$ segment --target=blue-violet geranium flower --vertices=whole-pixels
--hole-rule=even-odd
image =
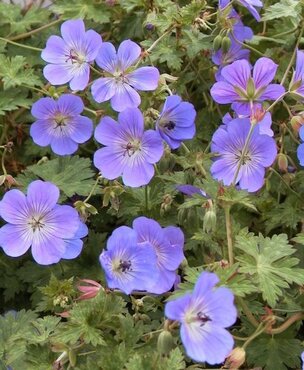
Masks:
[[[46,46],[41,55],[42,59],[49,63],[44,68],[43,73],[45,78],[53,85],[61,85],[69,82],[71,90],[83,90],[88,85],[90,73],[90,65],[95,59],[102,42],[101,36],[93,30],[85,31],[85,26],[83,20],[77,19],[75,20],[68,20],[61,25],[61,37],[53,35],[47,40]]]
[[[57,101],[49,97],[42,98],[33,104],[31,112],[33,116],[38,119],[31,125],[30,134],[36,144],[44,147],[50,145],[54,153],[61,155],[66,155],[74,153],[78,148],[78,144],[87,141],[92,136],[93,130],[93,122],[87,117],[80,115],[84,109],[84,105],[80,97],[70,94],[62,94]]]

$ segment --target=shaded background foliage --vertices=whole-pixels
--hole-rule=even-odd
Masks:
[[[277,161],[267,173],[264,188],[255,195],[229,188],[225,189],[209,175],[211,160],[209,152],[210,139],[228,108],[215,104],[209,93],[216,69],[210,58],[213,40],[223,26],[216,18],[217,1],[125,0],[57,0],[45,8],[34,5],[23,7],[0,2],[0,145],[13,144],[2,159],[7,172],[15,178],[16,184],[4,182],[0,190],[2,195],[11,184],[24,190],[32,180],[41,179],[55,183],[61,189],[61,201],[72,205],[85,199],[93,187],[97,171],[92,164],[92,155],[98,146],[93,139],[80,147],[76,155],[59,158],[48,149],[35,145],[28,134],[33,118],[30,113],[30,106],[47,91],[54,96],[68,90],[64,87],[50,87],[42,75],[43,62],[39,52],[30,48],[43,48],[49,35],[58,34],[61,21],[73,18],[84,18],[87,27],[96,30],[103,38],[117,44],[128,38],[140,44],[144,50],[160,39],[147,59],[163,73],[157,91],[142,94],[141,109],[145,116],[146,127],[154,128],[155,112],[160,110],[169,88],[194,105],[198,113],[196,121],[197,133],[195,139],[187,143],[189,151],[182,147],[172,153],[167,147],[158,167],[158,172],[147,188],[127,188],[118,181],[100,180],[89,202],[92,207],[78,208],[90,229],[82,254],[77,259],[46,267],[35,264],[29,254],[15,259],[0,254],[0,305],[3,315],[0,319],[0,369],[9,365],[14,369],[51,369],[55,360],[62,356],[62,369],[166,369],[171,370],[204,368],[204,365],[195,365],[186,357],[179,342],[177,329],[173,330],[175,347],[164,356],[157,346],[158,333],[164,320],[164,296],[127,296],[102,292],[93,300],[78,301],[77,279],[94,279],[106,286],[98,258],[108,236],[119,225],[130,225],[135,217],[142,215],[153,218],[163,226],[179,225],[186,235],[185,254],[187,259],[180,269],[183,281],[175,296],[191,289],[203,267],[216,272],[224,285],[230,287],[236,295],[240,317],[232,332],[237,337],[248,337],[256,330],[249,311],[257,323],[265,319],[272,320],[274,329],[294,315],[303,311],[304,257],[303,209],[304,175],[296,157],[297,135],[291,125],[291,116],[300,116],[303,105],[287,97],[287,106],[279,103],[273,113],[273,128],[280,152],[287,156],[288,168],[283,168]],[[255,35],[248,45],[253,63],[262,54],[271,58],[279,65],[277,80],[281,80],[292,55],[303,22],[304,2],[295,0],[264,1],[263,20],[257,24],[244,8],[237,8],[243,14],[242,21],[253,28]],[[301,321],[297,320],[286,329],[273,334],[263,333],[247,346],[246,367],[262,367],[266,369],[300,368],[299,354],[303,351]],[[231,205],[237,262],[227,268],[226,231],[223,205]],[[109,115],[116,118],[108,103],[96,104],[87,90],[79,93],[89,111],[84,113],[97,124],[102,116]],[[176,190],[176,184],[195,184],[205,190],[213,202],[213,209],[207,200],[197,195],[191,198],[185,197]],[[57,315],[67,311],[71,314],[67,320]]]

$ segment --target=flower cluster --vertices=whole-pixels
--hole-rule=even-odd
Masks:
[[[184,258],[183,250],[184,240],[184,236],[180,228],[171,226],[163,228],[154,220],[144,217],[139,217],[133,221],[133,228],[122,226],[116,229],[109,238],[107,244],[107,249],[102,252],[100,256],[100,262],[105,272],[108,285],[111,288],[121,289],[124,293],[129,294],[134,290],[140,290],[157,294],[161,294],[171,289],[177,277],[176,270]]]
[[[58,205],[57,202],[59,198],[59,190],[54,184],[38,180],[32,182],[28,187],[26,197],[21,191],[14,189],[7,192],[4,196],[0,203],[0,216],[8,223],[0,228],[0,245],[6,254],[13,257],[22,256],[31,247],[32,255],[36,262],[43,265],[47,265],[59,262],[60,259],[72,259],[78,256],[81,252],[83,243],[81,239],[87,235],[88,230],[85,224],[81,221],[77,212],[73,207],[65,205]]]
[[[169,319],[181,322],[180,333],[182,342],[186,350],[188,356],[196,361],[203,362],[207,362],[212,365],[223,362],[232,350],[234,343],[233,337],[225,328],[234,324],[237,318],[237,311],[233,302],[234,298],[233,293],[227,288],[222,287],[214,288],[219,281],[218,277],[213,273],[203,272],[198,279],[195,285],[193,292],[168,302],[165,307],[165,314]]]

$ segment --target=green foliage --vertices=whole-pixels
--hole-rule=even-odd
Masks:
[[[262,294],[264,300],[272,307],[274,307],[279,298],[284,294],[284,288],[289,288],[290,284],[295,283],[300,285],[304,284],[304,270],[295,267],[299,264],[299,259],[290,256],[296,251],[288,242],[287,235],[283,234],[279,235],[275,235],[271,238],[265,238],[261,235],[255,237],[252,233],[246,234],[244,233],[236,237],[236,248],[240,249],[242,253],[236,257],[240,264],[239,272],[251,276],[251,281],[257,287]]]
[[[41,81],[39,77],[35,75],[34,69],[30,68],[31,67],[26,66],[26,58],[22,56],[17,56],[9,58],[2,54],[0,54],[0,77],[2,78],[3,86],[4,90],[14,87],[19,86],[40,86],[42,85]]]
[[[262,19],[264,21],[268,21],[285,17],[293,18],[293,20],[297,25],[297,22],[300,16],[301,10],[301,5],[299,1],[295,0],[280,0],[282,1],[276,3],[272,5],[267,8],[264,15]]]
[[[82,195],[88,195],[94,184],[94,173],[91,168],[91,161],[87,158],[81,158],[77,156],[69,156],[56,158],[52,160],[46,160],[39,164],[28,166],[25,172],[17,178],[17,181],[25,187],[36,178],[40,178],[45,181],[49,181],[57,185],[68,198],[75,194]]]

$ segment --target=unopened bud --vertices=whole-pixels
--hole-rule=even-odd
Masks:
[[[280,171],[285,172],[289,171],[288,170],[288,160],[285,154],[283,153],[279,153],[277,156],[277,160],[278,166],[280,170]]]
[[[162,355],[167,355],[175,346],[173,338],[171,334],[168,330],[165,330],[161,332],[158,338],[157,344],[157,348],[158,352]]]
[[[229,50],[231,46],[231,41],[229,37],[227,36],[225,36],[222,40],[221,46],[222,44],[222,49],[223,53],[227,53]]]
[[[74,367],[76,366],[77,358],[76,352],[74,350],[70,349],[69,352],[69,361],[71,366]]]
[[[235,347],[237,348],[234,348],[226,360],[224,367],[226,369],[239,369],[245,361],[246,357],[246,353],[244,349],[240,347]]]
[[[213,210],[215,209],[210,209],[206,211],[203,222],[203,231],[208,233],[209,232],[214,231],[216,228],[216,222],[217,218],[216,217],[216,212]]]
[[[214,51],[218,51],[221,47],[222,43],[222,36],[218,35],[214,38],[213,45],[213,47]]]
[[[292,127],[295,132],[298,132],[304,122],[303,123],[303,118],[300,116],[295,116],[291,119],[290,123]]]

